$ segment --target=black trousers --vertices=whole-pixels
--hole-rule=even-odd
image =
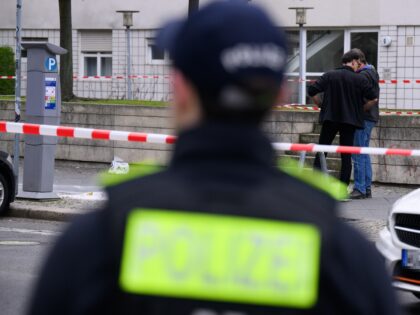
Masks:
[[[347,124],[333,122],[329,121],[325,121],[322,125],[321,133],[319,140],[319,144],[330,145],[333,141],[338,132],[340,136],[340,145],[347,146],[353,146],[354,140],[355,126]],[[340,180],[349,186],[352,168],[351,154],[341,154],[341,165]],[[319,154],[323,154],[328,155],[325,153],[318,153],[315,158],[314,167],[320,169],[320,158]]]

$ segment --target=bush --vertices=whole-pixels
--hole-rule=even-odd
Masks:
[[[5,46],[0,47],[0,76],[15,76],[15,66],[14,53],[11,47]],[[0,79],[0,95],[11,95],[15,94],[15,80],[5,79]]]

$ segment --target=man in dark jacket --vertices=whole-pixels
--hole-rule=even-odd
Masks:
[[[366,78],[355,73],[355,71],[358,67],[359,54],[353,51],[349,51],[342,56],[342,66],[334,70],[327,72],[318,79],[313,85],[309,86],[308,91],[309,96],[314,97],[317,104],[318,102],[316,96],[320,93],[324,93],[320,115],[320,122],[322,126],[319,142],[319,144],[330,145],[333,141],[338,132],[340,136],[340,145],[349,146],[353,146],[355,130],[363,128],[364,124],[364,111],[365,99],[370,100],[375,100],[377,95],[370,85]],[[352,168],[351,161],[351,155],[347,154],[341,154],[341,165],[340,180],[349,186]],[[318,169],[320,166],[320,160],[318,154],[314,164]],[[365,106],[372,106],[370,103]]]
[[[372,196],[371,190],[372,176],[372,169],[370,155],[353,155],[354,173],[354,187],[350,197],[352,199],[358,199],[371,198]],[[379,106],[377,101],[370,109],[364,112],[364,122],[363,129],[357,129],[355,133],[354,144],[356,146],[365,147],[369,146],[372,130],[378,121],[379,119]],[[379,80],[379,76],[375,68],[371,65],[367,63],[365,55],[360,49],[352,49],[352,51],[358,53],[360,57],[357,72],[366,78],[373,89],[378,96],[378,101],[380,91]]]
[[[107,188],[109,199],[105,208],[77,219],[61,237],[48,259],[34,293],[30,314],[125,314],[170,315],[239,314],[244,315],[297,314],[320,314],[397,315],[399,311],[383,261],[372,244],[335,216],[336,202],[320,190],[276,169],[273,147],[259,126],[279,96],[286,60],[285,36],[260,9],[241,2],[212,2],[186,20],[163,29],[156,42],[169,50],[174,64],[174,118],[179,134],[173,157],[168,168],[161,172],[141,178],[131,178]]]

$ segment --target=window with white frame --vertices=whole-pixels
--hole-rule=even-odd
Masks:
[[[98,52],[96,53],[83,53],[83,76],[112,76],[112,54],[105,52]]]
[[[307,41],[306,45],[307,49],[307,75],[319,75],[326,71],[332,70],[341,64],[341,58],[344,52],[344,30],[307,30]],[[288,31],[287,33],[289,40],[288,63],[288,72],[298,74],[299,70],[299,31]]]
[[[112,32],[108,31],[81,31],[81,53],[80,72],[85,76],[112,76]]]
[[[155,44],[155,40],[152,38],[148,38],[147,41],[147,59],[149,64],[168,64],[170,59],[168,53],[164,50],[160,48]]]
[[[378,58],[378,29],[359,29],[312,29],[307,30],[306,51],[306,71],[305,75],[308,80],[316,79],[325,72],[333,69],[341,65],[341,59],[344,52],[354,48],[359,48],[364,51],[369,63],[376,66]],[[286,33],[289,45],[288,48],[287,71],[290,78],[289,89],[291,92],[291,102],[297,102],[298,89],[299,85],[299,51],[300,39],[298,30],[288,30]]]
[[[341,65],[341,58],[344,52],[354,48],[360,48],[365,54],[370,64],[377,65],[378,55],[378,30],[374,29],[320,30],[307,30],[306,52],[307,56],[307,76],[318,76],[325,72],[333,69]],[[297,75],[299,71],[299,31],[292,30],[286,32],[289,44],[288,57],[288,72]]]

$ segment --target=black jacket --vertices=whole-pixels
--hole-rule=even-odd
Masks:
[[[274,166],[274,154],[270,142],[257,129],[235,125],[209,125],[187,132],[179,137],[171,164],[166,171],[132,180],[108,189],[109,201],[105,209],[78,218],[58,241],[45,266],[36,289],[29,314],[78,314],[145,314],[149,315],[194,314],[194,310],[211,310],[218,314],[237,313],[250,315],[291,314],[322,314],[395,315],[399,313],[389,277],[385,271],[384,262],[374,247],[358,233],[335,216],[336,202],[326,195],[279,171]],[[314,225],[322,234],[320,277],[317,302],[314,307],[306,310],[257,306],[252,305],[132,295],[124,292],[119,288],[118,280],[126,219],[128,214],[135,208],[156,209],[247,217],[286,222],[299,222]]]
[[[372,66],[368,65],[360,70],[359,74],[363,75],[369,82],[369,83],[373,89],[378,98],[378,100],[380,95],[379,76],[376,70]],[[379,104],[376,104],[368,111],[364,113],[364,119],[369,121],[378,122],[379,120]]]
[[[308,93],[311,97],[323,91],[324,95],[320,115],[320,122],[329,121],[339,123],[343,123],[355,126],[357,128],[363,128],[364,112],[363,107],[364,103],[364,99],[370,100],[374,99],[378,96],[375,92],[367,79],[362,75],[355,73],[351,67],[345,66],[325,73],[312,85],[308,87]]]

